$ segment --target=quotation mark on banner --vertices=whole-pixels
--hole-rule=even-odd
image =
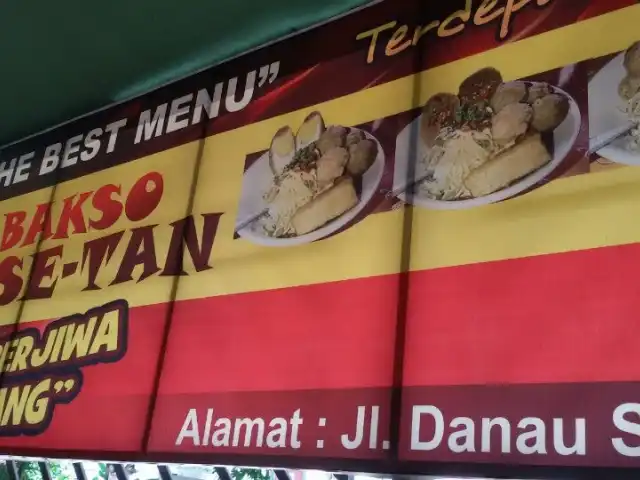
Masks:
[[[75,379],[71,378],[70,379],[64,380],[59,380],[54,383],[53,387],[56,393],[60,393],[64,389],[65,393],[70,393],[73,389],[75,385],[76,384]]]
[[[270,84],[274,82],[278,75],[279,71],[280,62],[278,61],[268,65],[262,66],[259,71],[259,81],[258,86],[262,87],[268,79]]]

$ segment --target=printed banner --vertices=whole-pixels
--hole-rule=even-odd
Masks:
[[[635,345],[639,291],[633,279],[640,262],[640,226],[633,220],[640,193],[640,6],[632,0],[468,0],[435,4],[386,1],[123,104],[6,147],[0,151],[0,444],[2,451],[101,458],[208,460],[240,459],[247,464],[348,466],[359,460],[366,470],[425,468],[433,463],[504,464],[523,466],[640,466],[640,355]]]

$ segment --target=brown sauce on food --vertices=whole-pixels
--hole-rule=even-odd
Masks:
[[[486,101],[490,100],[503,80],[499,71],[493,68],[484,68],[471,75],[460,85],[459,92],[460,99],[464,103],[474,103],[478,101]]]
[[[441,93],[433,96],[426,104],[423,109],[423,112],[427,119],[428,125],[432,126],[445,127],[453,126],[456,122],[456,116],[460,103],[459,99],[456,95]]]
[[[477,100],[474,102],[463,102],[458,110],[456,118],[458,126],[480,131],[491,126],[492,112],[488,101],[484,100]]]
[[[308,172],[314,168],[315,168],[316,163],[320,156],[320,154],[316,147],[315,143],[313,143],[295,153],[294,157],[291,163],[285,167],[285,172],[291,170]]]

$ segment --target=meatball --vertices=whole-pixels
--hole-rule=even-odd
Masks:
[[[365,139],[349,147],[349,159],[346,166],[348,172],[353,176],[359,176],[364,174],[371,166],[374,162],[377,155],[377,144],[373,140]]]
[[[346,140],[346,146],[348,147],[352,145],[356,144],[366,138],[364,133],[360,130],[353,130],[347,135]]]
[[[428,148],[430,148],[437,144],[437,139],[440,133],[440,127],[437,125],[429,125],[425,118],[423,116],[420,123],[420,138],[425,146]]]
[[[421,137],[427,148],[432,146],[440,132],[441,128],[456,125],[457,113],[460,106],[460,101],[457,96],[449,93],[438,93],[430,98],[424,106],[422,110],[422,114],[420,123],[421,131]]]
[[[424,106],[422,110],[423,117],[429,125],[449,126],[455,123],[457,109],[459,108],[460,104],[459,98],[455,95],[448,93],[438,93],[430,98]]]
[[[640,42],[636,42],[626,51],[624,59],[624,65],[626,69],[631,77],[640,77]]]
[[[494,140],[501,145],[506,145],[523,135],[527,132],[533,114],[532,107],[523,103],[512,103],[503,108],[500,112],[493,117],[491,130]]]
[[[546,83],[537,83],[530,86],[528,90],[527,103],[532,104],[538,99],[548,95],[554,93],[550,85]]]
[[[534,129],[541,133],[553,130],[559,126],[568,115],[570,106],[569,101],[564,95],[556,94],[551,94],[536,100],[533,104],[533,114],[532,125]]]
[[[338,126],[332,126],[325,130],[316,143],[316,147],[323,155],[335,147],[341,147],[345,145],[346,138],[349,131],[346,127]]]
[[[513,82],[509,83],[503,84],[499,86],[491,100],[491,107],[496,114],[506,106],[513,103],[518,103],[524,101],[527,96],[527,85],[522,82]]]
[[[349,158],[349,154],[345,148],[339,147],[334,147],[322,156],[317,162],[317,179],[320,186],[325,186],[331,184],[336,179],[340,177],[344,172],[345,167]]]
[[[488,100],[492,98],[500,84],[504,81],[499,71],[493,68],[484,68],[474,73],[462,82],[459,89],[459,95],[463,103],[474,103],[478,100]]]
[[[623,99],[628,101],[640,91],[640,78],[633,77],[627,76],[622,81],[619,86],[618,90],[619,94]]]

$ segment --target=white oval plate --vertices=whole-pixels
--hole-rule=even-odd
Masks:
[[[634,152],[628,149],[626,145],[629,138],[625,135],[619,138],[618,138],[605,147],[602,148],[596,152],[597,155],[612,162],[625,165],[636,166],[640,165],[640,152]]]
[[[554,86],[555,92],[566,96],[570,103],[570,109],[566,118],[554,131],[554,156],[550,162],[508,187],[488,195],[464,200],[449,201],[432,199],[418,193],[408,196],[404,193],[397,195],[401,200],[425,208],[441,210],[453,210],[470,208],[498,202],[520,194],[543,180],[553,172],[562,162],[570,152],[577,139],[582,122],[579,107],[573,98],[563,90]],[[420,115],[415,120],[401,131],[397,138],[396,145],[396,155],[394,173],[394,192],[406,185],[410,174],[410,162],[415,162],[424,157],[429,150],[420,142]],[[537,82],[525,82],[534,86]]]
[[[304,235],[288,238],[278,238],[270,237],[263,232],[259,220],[237,232],[242,237],[255,243],[266,246],[279,247],[294,246],[313,242],[331,235],[352,221],[369,203],[378,189],[384,172],[385,158],[383,148],[377,139],[369,133],[363,130],[365,137],[376,142],[378,149],[378,154],[372,165],[363,176],[361,184],[360,200],[356,206],[342,215],[314,231]],[[267,152],[254,162],[244,174],[242,192],[236,224],[240,225],[244,220],[264,210],[268,206],[262,197],[271,187],[273,175],[269,166],[269,154]],[[351,127],[351,132],[359,129],[352,128]]]
[[[591,144],[596,144],[601,137],[605,137],[611,132],[621,131],[628,128],[631,124],[627,115],[624,111],[625,103],[618,94],[618,86],[627,73],[624,67],[624,60],[625,52],[622,52],[605,65],[592,79],[589,83],[589,116]],[[623,135],[595,152],[599,156],[616,163],[630,165],[640,165],[640,152],[632,152],[626,148],[627,136]]]

